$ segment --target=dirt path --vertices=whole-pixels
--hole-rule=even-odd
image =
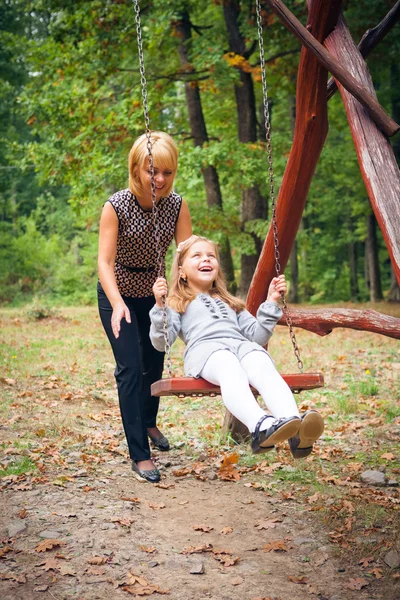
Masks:
[[[289,498],[250,487],[252,478],[242,477],[239,482],[223,482],[216,477],[216,469],[208,468],[201,472],[202,481],[192,474],[177,477],[172,474],[192,468],[180,449],[158,458],[164,465],[162,487],[139,482],[130,475],[128,463],[123,464],[120,458],[101,463],[89,478],[79,463],[80,452],[65,452],[70,480],[63,483],[64,487],[44,484],[37,489],[6,489],[3,494],[5,505],[1,521],[2,538],[7,538],[7,526],[22,523],[26,528],[5,546],[13,549],[3,557],[1,574],[9,578],[0,582],[1,598],[5,600],[33,600],[45,598],[88,600],[123,598],[164,593],[172,600],[236,600],[266,598],[297,600],[316,597],[322,600],[362,600],[389,597],[371,589],[352,590],[361,574],[334,555],[338,554],[318,519],[289,493]],[[53,540],[54,548],[38,553],[43,539]],[[55,481],[63,482],[59,473],[54,472]]]
[[[400,421],[398,377],[400,362],[397,341],[360,332],[335,332],[335,338],[318,340],[310,334],[301,335],[308,364],[323,365],[327,388],[301,396],[301,410],[317,406],[326,417],[326,430],[313,455],[305,461],[293,461],[286,447],[254,458],[245,446],[236,447],[221,435],[223,409],[219,399],[162,399],[160,425],[173,444],[172,452],[155,454],[162,473],[162,484],[154,485],[137,481],[130,470],[118,408],[110,354],[94,309],[71,309],[64,319],[42,323],[30,322],[9,311],[0,316],[0,326],[9,346],[2,345],[4,374],[0,379],[0,470],[0,600],[107,600],[164,596],[171,600],[400,600],[399,492]],[[285,368],[287,342],[285,331],[276,331],[274,354]],[[382,488],[362,483],[362,473],[369,468],[386,480]]]

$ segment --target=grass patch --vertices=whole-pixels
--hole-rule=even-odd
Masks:
[[[0,468],[0,477],[3,477],[11,475],[19,475],[37,470],[35,463],[27,457],[16,457],[12,462],[12,463],[8,465],[4,468]]]

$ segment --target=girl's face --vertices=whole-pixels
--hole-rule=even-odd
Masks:
[[[219,271],[219,265],[214,248],[211,244],[205,241],[198,241],[193,244],[187,252],[182,264],[179,268],[179,274],[181,278],[187,281],[191,289],[196,292],[201,293],[207,292],[211,289]]]
[[[175,175],[175,170],[164,168],[160,168],[154,163],[154,178],[156,189],[156,199],[157,201],[162,197],[167,195],[166,192],[171,189]],[[151,181],[148,157],[146,157],[145,161],[141,167],[137,167],[136,173],[140,180],[143,190],[143,199],[151,201]]]

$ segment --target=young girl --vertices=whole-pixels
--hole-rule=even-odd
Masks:
[[[185,343],[184,368],[186,376],[201,377],[220,387],[224,405],[236,418],[246,425],[251,433],[251,446],[253,453],[265,452],[273,448],[275,444],[288,439],[293,456],[299,458],[310,454],[313,444],[323,432],[323,419],[317,411],[307,411],[301,419],[292,392],[276,369],[268,352],[264,349],[282,312],[277,303],[286,288],[284,275],[274,278],[269,287],[267,299],[259,308],[255,319],[246,309],[243,302],[228,293],[220,267],[217,246],[211,241],[201,236],[192,236],[179,245],[173,267],[171,291],[167,301],[167,317],[169,341],[171,345],[179,334]],[[150,312],[151,325],[150,336],[152,343],[157,350],[164,351],[165,344],[162,319],[162,302],[168,291],[166,279],[158,278],[153,287],[156,303]],[[250,385],[258,390],[270,414],[266,413],[255,400]]]

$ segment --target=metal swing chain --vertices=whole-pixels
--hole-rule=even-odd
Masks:
[[[160,232],[158,214],[158,208],[156,200],[156,189],[154,171],[154,164],[152,152],[152,146],[148,103],[147,84],[145,70],[143,50],[142,33],[140,17],[140,9],[138,0],[133,0],[136,17],[137,44],[140,69],[145,127],[150,175],[152,208],[152,213],[154,228],[154,234],[157,252],[157,266],[158,268],[157,277],[164,277],[163,268],[162,253],[160,239]],[[169,378],[173,377],[171,354],[171,347],[169,342],[168,331],[167,312],[166,297],[162,298],[162,315],[166,362]]]
[[[264,113],[266,136],[268,163],[268,170],[272,216],[272,221],[274,245],[275,270],[278,277],[281,273],[280,257],[276,209],[275,187],[273,164],[271,137],[271,129],[270,116],[268,102],[268,94],[266,80],[265,58],[260,0],[256,0],[257,25],[262,81],[262,85]],[[289,311],[283,291],[281,294],[283,312],[285,316],[286,323],[289,329],[289,333],[297,363],[300,372],[303,372],[303,364],[293,327],[293,323]]]

